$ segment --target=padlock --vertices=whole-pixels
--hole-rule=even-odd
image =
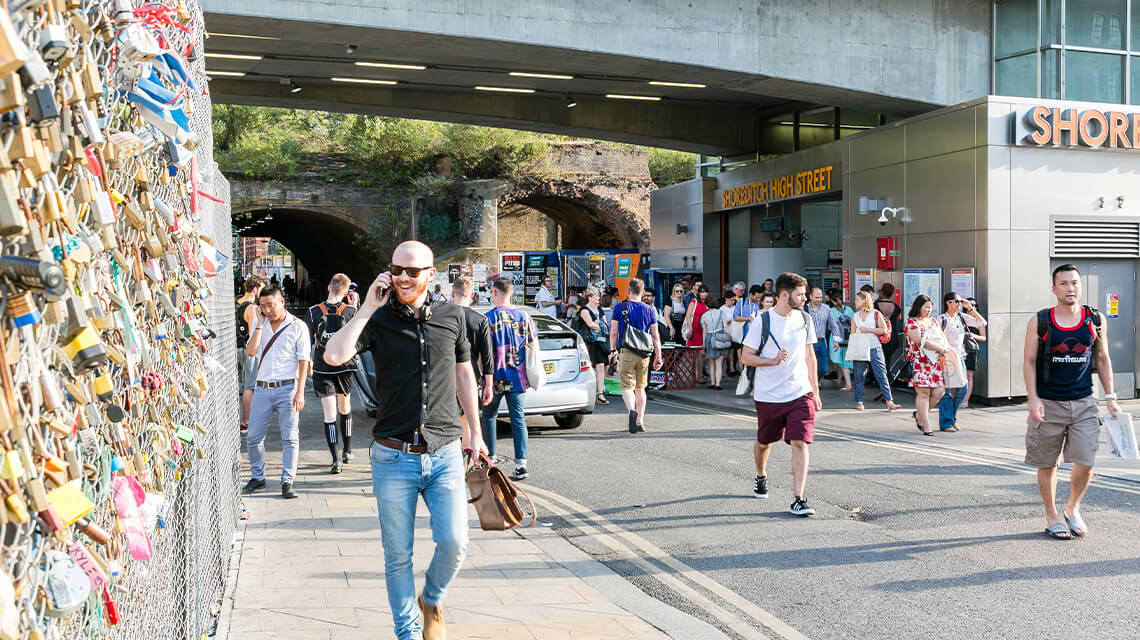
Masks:
[[[71,359],[74,367],[81,371],[92,368],[103,362],[106,357],[106,351],[98,336],[90,326],[83,325],[77,328],[68,335],[63,341],[62,347],[67,357]]]
[[[24,87],[31,89],[38,87],[50,81],[52,77],[44,60],[38,52],[30,51],[27,59],[18,71],[19,78]]]
[[[9,236],[22,236],[28,232],[27,220],[23,208],[18,200],[18,190],[15,180],[14,171],[10,170],[0,170],[0,235]]]
[[[103,545],[107,545],[110,540],[110,534],[104,529],[89,519],[81,517],[74,523],[77,528],[98,544]]]
[[[39,126],[43,126],[60,118],[60,109],[51,86],[42,86],[32,90],[27,100],[28,122]]]
[[[27,50],[12,22],[8,11],[6,9],[0,13],[0,75],[6,75],[19,69],[25,62],[28,54]]]
[[[0,78],[0,113],[5,113],[17,109],[22,109],[25,105],[25,99],[22,86],[19,75],[14,72]]]
[[[45,62],[56,62],[66,54],[68,46],[68,36],[66,31],[62,24],[50,22],[44,25],[40,32],[39,48],[39,52]]]
[[[58,299],[66,293],[67,282],[62,268],[58,263],[11,255],[0,256],[0,271],[13,282],[27,289],[41,291],[50,297]]]
[[[30,515],[23,497],[20,492],[13,488],[9,481],[0,480],[0,489],[4,494],[9,519],[21,524],[26,523],[30,521]]]
[[[114,386],[110,376],[105,370],[100,370],[93,380],[93,384],[96,396],[103,401],[110,401],[114,395]]]
[[[42,316],[32,297],[31,292],[25,292],[19,295],[11,294],[8,303],[8,307],[14,326],[18,328],[32,325],[42,323]]]
[[[46,569],[46,581],[45,588],[48,595],[49,605],[45,613],[48,617],[58,618],[67,616],[80,608],[86,601],[91,592],[91,585],[88,576],[67,553],[53,549],[45,552]]]
[[[62,407],[64,403],[63,394],[54,372],[48,370],[44,370],[40,372],[39,380],[44,408],[48,411],[53,411]]]

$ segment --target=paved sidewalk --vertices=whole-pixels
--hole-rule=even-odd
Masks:
[[[383,556],[367,457],[368,436],[360,437],[355,459],[340,476],[327,473],[329,456],[321,435],[315,398],[310,394],[302,419],[303,431],[300,466],[295,485],[300,498],[284,501],[279,494],[280,457],[275,425],[270,428],[267,449],[269,491],[243,498],[250,517],[242,526],[216,638],[240,640],[362,640],[394,637],[384,582]],[[673,638],[722,637],[707,626],[673,609],[662,611],[660,603],[619,577],[540,523],[523,533],[480,531],[473,508],[469,514],[472,527],[467,559],[444,604],[450,639],[571,640],[661,640],[671,638],[658,628],[671,629]],[[419,504],[413,560],[419,590],[432,552],[428,513],[421,500]],[[367,433],[372,422],[361,412],[355,414],[356,433]],[[249,469],[243,454],[243,483]],[[657,617],[647,621],[632,611]]]
[[[904,408],[887,413],[883,404],[870,402],[878,392],[878,387],[866,387],[865,411],[855,411],[853,393],[835,390],[834,381],[827,380],[822,390],[824,410],[817,416],[817,425],[828,430],[907,442],[911,444],[962,451],[1018,463],[1023,462],[1025,451],[1026,409],[1024,404],[990,407],[972,404],[958,414],[959,433],[935,433],[935,437],[926,437],[920,434],[911,415],[914,408],[914,395],[904,390],[896,390],[895,399]],[[699,406],[754,414],[755,408],[751,398],[737,398],[733,392],[737,378],[725,378],[724,390],[716,391],[703,388],[679,391],[650,391],[651,397],[673,400]],[[1103,429],[1095,472],[1097,476],[1140,483],[1140,461],[1108,458]],[[1140,400],[1120,401],[1121,408],[1135,416],[1140,416]],[[931,410],[931,425],[937,430],[937,410]],[[1107,414],[1102,403],[1101,414]]]

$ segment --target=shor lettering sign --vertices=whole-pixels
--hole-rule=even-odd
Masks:
[[[1127,150],[1140,149],[1140,112],[1130,113],[1092,109],[1080,110],[1074,107],[1063,108],[1040,105],[1018,110],[1016,117],[1015,144],[1029,146],[1078,147]]]
[[[720,191],[719,209],[728,209],[753,205],[778,200],[814,194],[832,190],[832,179],[834,166],[825,166],[817,169],[802,171]]]

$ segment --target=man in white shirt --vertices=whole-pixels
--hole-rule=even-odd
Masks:
[[[551,276],[544,276],[540,287],[535,296],[535,306],[544,313],[553,317],[557,317],[558,312],[558,308],[562,301],[562,299],[555,296],[553,292],[553,285]]]
[[[743,345],[743,365],[754,367],[754,397],[758,422],[757,441],[754,447],[756,470],[753,495],[758,498],[767,498],[766,467],[772,444],[782,439],[791,444],[794,499],[790,508],[790,513],[806,517],[815,514],[804,498],[809,459],[808,446],[813,440],[815,413],[822,408],[816,369],[816,354],[812,347],[816,342],[815,324],[804,309],[808,283],[801,275],[785,272],[777,280],[775,286],[777,301],[773,308],[762,313],[753,321]]]
[[[310,357],[311,344],[306,323],[286,312],[281,288],[270,285],[261,290],[258,301],[262,318],[250,336],[246,346],[247,355],[258,357],[259,367],[257,371],[249,425],[247,433],[247,448],[250,460],[251,478],[243,488],[244,494],[266,488],[265,471],[264,442],[269,423],[274,413],[278,413],[282,452],[281,490],[283,498],[290,499],[298,497],[293,488],[299,450],[298,412],[304,408],[304,392]]]

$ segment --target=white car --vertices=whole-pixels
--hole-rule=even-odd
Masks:
[[[538,332],[542,359],[547,376],[546,384],[537,390],[527,390],[524,396],[524,411],[526,415],[550,415],[561,428],[575,428],[581,425],[584,415],[593,413],[596,401],[596,379],[584,341],[578,333],[557,319],[530,307],[516,306],[531,316]],[[508,417],[507,402],[501,401],[498,413],[499,417]],[[476,306],[475,310],[485,314],[491,308]]]
[[[531,307],[517,306],[530,315],[538,330],[541,355],[548,380],[538,391],[528,389],[524,396],[524,411],[526,415],[550,415],[561,428],[575,428],[581,425],[584,415],[593,413],[596,401],[596,379],[585,343],[579,334],[562,322]],[[370,353],[358,354],[358,368],[355,377],[358,396],[362,398],[370,416],[375,416],[376,401],[373,394],[375,375]],[[501,400],[498,416],[508,417],[507,402]],[[475,310],[485,314],[492,307],[476,306]]]

